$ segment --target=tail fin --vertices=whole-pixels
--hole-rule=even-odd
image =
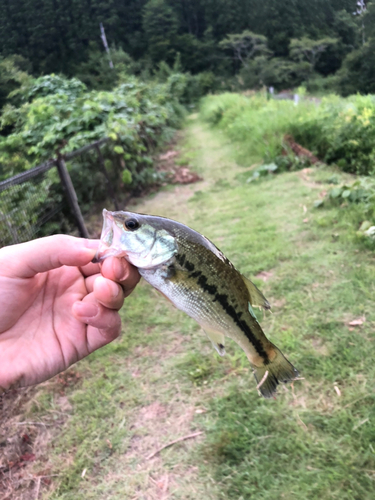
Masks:
[[[286,383],[286,382],[294,380],[299,374],[292,364],[288,361],[277,347],[273,346],[276,353],[276,355],[273,361],[260,367],[254,367],[254,375],[257,382],[257,387],[261,394],[266,398],[270,398],[275,394],[277,386],[280,382]]]

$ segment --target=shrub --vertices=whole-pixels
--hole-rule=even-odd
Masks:
[[[4,179],[31,168],[55,156],[58,152],[67,153],[104,137],[108,137],[112,140],[102,150],[110,174],[114,177],[119,188],[135,190],[155,181],[156,173],[153,167],[152,152],[167,136],[170,129],[179,125],[184,114],[184,109],[178,101],[181,91],[179,79],[172,75],[164,84],[150,82],[145,84],[132,77],[112,91],[87,91],[85,85],[77,79],[68,80],[52,75],[36,79],[26,95],[28,101],[18,108],[7,104],[1,119],[1,127],[12,131],[6,137],[0,137],[0,180]],[[92,203],[105,197],[105,186],[97,167],[97,160],[91,153],[74,159],[68,166],[80,203],[84,210],[89,208]],[[61,199],[61,189],[57,175],[48,184],[49,198]]]
[[[319,158],[329,163],[336,163],[343,171],[365,175],[372,175],[375,171],[375,98],[371,96],[353,96],[343,99],[334,96],[324,99],[314,115],[310,118],[306,117],[291,127],[290,131],[298,142],[316,152]]]

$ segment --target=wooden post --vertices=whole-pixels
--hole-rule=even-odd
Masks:
[[[99,162],[103,175],[105,176],[107,188],[109,194],[114,204],[116,211],[120,210],[119,209],[118,203],[114,192],[113,187],[106,169],[104,159],[100,149],[99,145],[96,145],[95,148],[97,152],[99,160]]]
[[[77,224],[81,237],[90,238],[86,227],[84,221],[78,202],[77,196],[70,176],[63,158],[59,156],[56,163],[60,177],[62,183],[68,199],[69,204],[72,210],[76,220]]]

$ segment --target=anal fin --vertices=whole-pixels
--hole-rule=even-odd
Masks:
[[[215,349],[221,357],[225,355],[225,339],[224,334],[220,332],[205,326],[204,328],[203,328],[207,336],[211,341]]]

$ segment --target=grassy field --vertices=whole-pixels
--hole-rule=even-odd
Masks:
[[[374,498],[375,464],[375,317],[373,305],[375,294],[375,255],[352,238],[351,228],[341,207],[313,208],[313,202],[326,190],[331,176],[345,177],[331,167],[317,167],[270,177],[249,184],[245,182],[259,156],[249,154],[243,167],[237,164],[238,148],[221,130],[211,128],[192,115],[183,133],[179,163],[188,164],[205,180],[190,186],[169,187],[130,207],[136,211],[163,215],[183,221],[213,240],[240,270],[260,287],[271,304],[273,313],[261,322],[267,335],[299,370],[302,379],[280,389],[276,400],[260,399],[251,370],[244,353],[231,341],[227,341],[227,355],[220,359],[197,324],[178,311],[146,283],[141,283],[122,309],[123,337],[72,368],[67,374],[39,387],[18,419],[45,423],[44,434],[39,436],[40,450],[33,465],[33,473],[52,477],[51,484],[41,484],[39,498],[69,500],[92,499],[135,500],[172,499],[298,500],[369,500]],[[198,432],[202,434],[174,444],[148,459],[164,445]]]

